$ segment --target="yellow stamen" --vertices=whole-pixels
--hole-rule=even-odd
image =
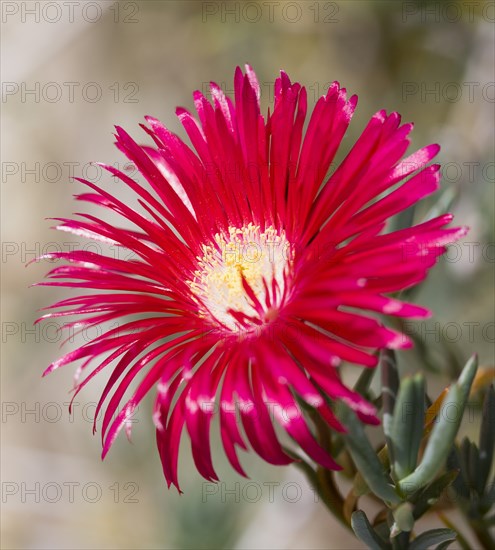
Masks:
[[[272,227],[268,227],[262,233],[259,226],[250,224],[241,228],[229,227],[227,235],[215,234],[215,244],[203,245],[203,256],[198,258],[198,269],[194,274],[194,279],[188,283],[195,295],[200,306],[200,314],[205,317],[209,316],[230,330],[246,330],[230,312],[232,310],[250,317],[255,317],[266,324],[277,317],[281,299],[283,295],[286,278],[290,271],[293,253],[290,244],[286,239],[284,231],[278,232]],[[262,317],[246,291],[242,282],[243,276],[264,310]],[[275,296],[271,287],[274,280],[276,290]]]

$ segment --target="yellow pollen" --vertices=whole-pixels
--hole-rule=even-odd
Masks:
[[[230,330],[247,331],[246,323],[255,327],[273,320],[277,317],[287,278],[291,270],[293,253],[284,231],[278,232],[271,226],[261,232],[259,226],[250,224],[241,228],[229,227],[227,235],[215,234],[215,243],[202,246],[203,256],[198,258],[198,269],[194,274],[194,278],[188,284],[196,297],[202,316],[211,318]],[[249,286],[257,300],[252,299],[244,285]],[[239,320],[232,312],[236,312],[245,323]]]

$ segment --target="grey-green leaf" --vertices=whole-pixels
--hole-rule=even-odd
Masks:
[[[436,546],[435,550],[445,550],[452,544],[453,540],[448,540]]]
[[[412,472],[416,465],[418,453],[423,434],[424,418],[424,407],[425,381],[423,375],[419,374],[412,378],[406,378],[401,384],[392,420],[390,435],[394,459],[394,469],[397,479],[402,479]]]
[[[399,387],[399,378],[395,355],[394,350],[381,350],[379,363],[381,371],[381,381],[384,411],[387,413],[392,414],[394,409],[394,405]]]
[[[433,546],[436,545],[455,540],[456,534],[453,530],[445,528],[440,528],[438,529],[434,529],[421,534],[415,540],[410,543],[408,550],[427,550]]]
[[[443,403],[440,412],[440,419],[433,429],[420,465],[412,473],[401,480],[398,484],[400,488],[404,493],[409,494],[418,490],[432,481],[443,466],[452,446],[459,427],[463,409],[461,389],[457,386],[453,386]]]
[[[393,512],[393,516],[397,529],[402,532],[410,532],[413,527],[415,522],[413,514],[413,505],[409,502],[402,502]]]
[[[364,368],[357,381],[354,387],[354,390],[362,395],[366,395],[369,391],[369,388],[373,377],[374,377],[375,373],[374,369]]]
[[[349,452],[356,465],[357,469],[364,479],[372,492],[384,500],[391,503],[399,503],[400,499],[394,489],[390,484],[383,466],[365,433],[363,426],[354,412],[341,403],[337,406],[337,414],[344,425],[347,428],[348,432],[342,436]]]
[[[478,357],[475,353],[468,361],[464,367],[460,375],[456,385],[460,387],[462,392],[462,396],[465,403],[467,401],[472,384],[472,383],[476,374],[478,366]]]
[[[413,472],[398,483],[400,490],[407,494],[420,489],[432,481],[443,466],[450,452],[460,425],[463,413],[468,397],[470,388],[477,369],[477,361],[475,355],[465,366],[457,383],[452,386],[442,404],[439,414],[439,419],[433,429],[420,464]]]
[[[390,435],[392,418],[399,386],[399,378],[395,355],[395,351],[386,349],[380,352],[380,362],[379,360],[381,375],[382,398],[383,408],[383,419],[382,423],[387,445],[389,449],[389,456],[392,463],[394,459]]]
[[[372,550],[387,550],[390,546],[377,535],[363,511],[357,510],[351,515],[351,525],[354,532],[359,539],[363,542]]]

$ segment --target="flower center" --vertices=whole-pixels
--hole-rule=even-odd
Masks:
[[[215,243],[203,246],[203,256],[198,258],[198,268],[189,284],[200,307],[200,315],[211,318],[228,330],[245,332],[272,321],[277,317],[279,309],[286,297],[289,277],[291,270],[293,253],[290,243],[286,240],[284,231],[278,232],[272,226],[261,232],[260,227],[250,224],[241,228],[229,227],[228,235],[215,234]]]

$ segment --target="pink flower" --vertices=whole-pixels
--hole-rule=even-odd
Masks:
[[[48,254],[49,259],[64,259],[69,263],[51,270],[44,284],[97,290],[50,306],[64,309],[41,317],[83,316],[64,326],[86,328],[118,319],[120,323],[50,365],[45,373],[82,359],[78,374],[86,372],[94,361],[97,365],[75,388],[76,395],[100,370],[112,369],[98,405],[96,417],[108,399],[102,425],[103,457],[146,394],[156,387],[154,414],[158,447],[168,485],[179,487],[177,474],[179,443],[184,427],[188,432],[197,469],[208,480],[218,480],[211,459],[209,435],[212,418],[218,414],[223,447],[232,467],[245,476],[236,451],[250,447],[264,460],[277,465],[291,463],[273,427],[277,422],[313,461],[329,469],[340,468],[314,438],[297,399],[310,403],[333,430],[344,430],[328,404],[340,400],[355,410],[363,422],[378,423],[374,407],[341,381],[337,367],[342,360],[372,368],[376,363],[376,349],[408,347],[409,338],[382,325],[376,313],[410,318],[428,316],[427,309],[386,296],[421,282],[448,244],[466,233],[464,228],[444,228],[453,219],[449,213],[410,228],[383,234],[387,220],[438,189],[439,165],[427,165],[438,152],[438,145],[430,145],[403,159],[412,125],[400,125],[400,115],[381,111],[374,115],[344,161],[327,175],[358,101],[336,83],[318,100],[304,133],[307,104],[306,90],[282,72],[275,85],[275,106],[265,119],[260,112],[258,81],[249,65],[244,75],[238,67],[235,74],[235,103],[215,84],[211,84],[212,104],[198,91],[193,95],[200,122],[182,107],[176,110],[194,150],[152,117],[146,117],[154,147],[138,145],[123,129],[117,126],[117,145],[148,183],[142,184],[112,166],[100,165],[132,190],[137,200],[134,206],[88,181],[79,180],[91,189],[76,198],[110,210],[135,226],[134,230],[121,228],[90,214],[78,214],[78,220],[60,219],[59,229],[133,251],[134,260],[80,250]],[[122,401],[132,381],[141,374],[140,382],[124,406]]]

